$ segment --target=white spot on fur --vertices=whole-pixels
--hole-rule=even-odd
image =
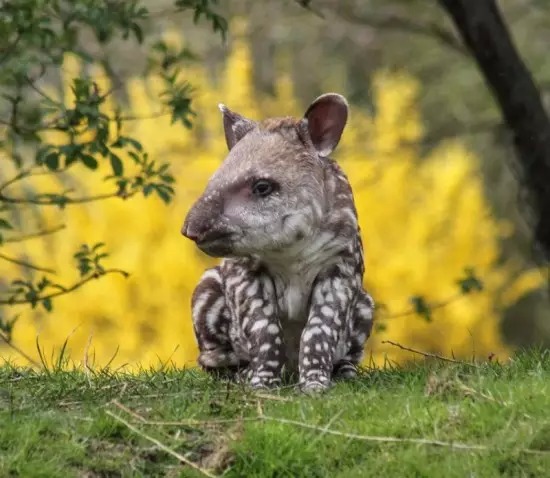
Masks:
[[[332,331],[330,327],[325,324],[324,323],[321,327],[321,328],[325,334],[330,336],[330,335]]]
[[[257,309],[258,308],[262,307],[264,303],[263,299],[253,299],[250,304],[249,311],[250,313]]]
[[[325,316],[329,318],[333,317],[334,316],[334,312],[333,309],[325,305],[324,304],[321,308],[321,313]]]
[[[257,294],[257,293],[259,289],[259,285],[258,281],[254,281],[247,289],[247,295],[248,297],[252,297]]]
[[[257,320],[253,325],[250,330],[251,333],[254,332],[264,329],[268,324],[268,320],[266,319],[259,319],[261,320]]]
[[[270,350],[271,346],[271,344],[269,343],[263,343],[265,344],[261,345],[259,351],[262,352],[266,352]]]
[[[317,327],[313,327],[309,328],[304,332],[302,337],[305,342],[307,342],[311,340],[313,336],[321,333],[321,328]]]
[[[316,316],[316,317],[311,318],[308,322],[309,325],[321,325],[323,323],[321,319],[320,318]]]

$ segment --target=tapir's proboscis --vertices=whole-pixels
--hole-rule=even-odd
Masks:
[[[335,378],[355,377],[373,324],[374,301],[363,287],[364,265],[363,248],[353,195],[348,179],[339,165],[329,157],[339,142],[348,118],[348,104],[344,97],[335,93],[327,93],[314,100],[302,118],[284,117],[253,121],[220,104],[228,155],[209,181],[204,192],[189,211],[181,233],[195,242],[199,249],[210,256],[223,258],[220,265],[205,271],[192,296],[192,318],[199,349],[198,363],[205,371],[229,374],[247,382],[253,388],[279,387],[284,372],[297,373],[302,392],[313,392],[327,390]]]

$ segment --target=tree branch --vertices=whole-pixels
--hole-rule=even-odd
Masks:
[[[25,261],[13,258],[0,253],[0,259],[31,269],[52,274],[56,274],[55,270],[48,268],[41,267]]]
[[[535,227],[535,234],[546,259],[550,259],[550,174],[550,120],[544,108],[540,94],[530,72],[519,55],[497,5],[495,0],[476,1],[464,0],[438,0],[442,8],[447,12],[482,73],[486,83],[500,108],[503,117],[512,133],[518,161],[523,171],[524,180],[530,191],[538,218]]]
[[[0,299],[0,305],[6,305],[23,304],[36,303],[68,294],[80,288],[87,283],[102,276],[115,273],[120,274],[126,278],[130,275],[125,271],[118,269],[106,269],[100,274],[94,274],[82,279],[71,286],[58,291],[31,299]]]
[[[0,331],[0,338],[5,344],[23,357],[30,363],[37,368],[42,368],[40,365],[21,349],[12,342],[9,338],[9,337],[4,334],[4,332]]]
[[[137,191],[133,191],[128,193],[123,193],[116,191],[118,192],[112,193],[98,194],[98,195],[75,198],[71,198],[63,196],[58,196],[63,199],[59,199],[45,196],[38,196],[31,198],[9,197],[1,193],[0,194],[0,202],[4,202],[12,204],[32,204],[40,206],[53,206],[81,204],[86,203],[118,197],[122,199],[126,199],[136,194]]]
[[[439,309],[443,308],[460,299],[466,296],[461,293],[455,295],[450,297],[445,300],[435,303],[428,304],[430,311]],[[418,311],[412,307],[411,309],[396,313],[383,315],[380,319],[391,319],[400,318],[412,315],[418,315]]]
[[[60,225],[53,228],[35,232],[33,233],[29,233],[14,237],[4,239],[4,243],[16,243],[31,239],[53,234],[61,230],[65,229],[66,225]]]
[[[343,7],[343,2],[338,2],[338,5],[332,6],[332,13],[338,18],[349,24],[383,30],[390,30],[410,33],[428,38],[433,39],[445,45],[464,56],[468,56],[468,51],[460,41],[454,37],[452,33],[435,23],[421,23],[411,18],[390,14],[383,15],[377,14],[362,15],[352,9],[347,11]],[[303,0],[295,0],[303,6]],[[308,2],[308,7],[310,7],[311,2]]]

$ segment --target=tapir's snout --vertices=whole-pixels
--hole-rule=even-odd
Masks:
[[[205,253],[214,257],[223,257],[231,252],[231,239],[234,233],[228,229],[222,216],[222,207],[218,202],[212,201],[207,201],[201,198],[196,202],[188,213],[181,229],[182,235],[191,240]]]

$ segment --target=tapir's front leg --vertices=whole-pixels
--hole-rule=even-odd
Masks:
[[[228,292],[233,311],[232,312],[238,325],[240,342],[237,346],[245,349],[249,358],[249,364],[245,374],[252,388],[263,388],[281,385],[281,372],[285,357],[281,326],[277,312],[275,291],[271,278],[265,273],[242,270],[235,275],[238,279],[228,279]]]
[[[333,368],[337,359],[337,347],[340,341],[346,341],[350,308],[352,307],[358,280],[356,276],[347,274],[345,265],[336,265],[319,276],[314,283],[311,298],[311,303],[307,322],[301,336],[299,364],[300,388],[307,393],[327,389],[330,385]]]

